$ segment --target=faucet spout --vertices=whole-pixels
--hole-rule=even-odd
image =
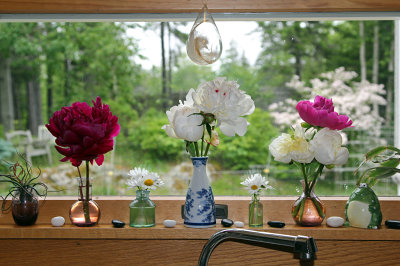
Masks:
[[[315,259],[315,254],[318,250],[315,242],[312,237],[302,236],[301,235],[295,236],[256,231],[241,229],[226,229],[218,232],[214,234],[204,246],[200,256],[198,266],[206,266],[213,250],[222,242],[228,240],[241,240],[253,242],[257,243],[261,243],[270,244],[279,247],[286,247],[293,248],[293,253],[300,253],[300,260],[311,260]]]

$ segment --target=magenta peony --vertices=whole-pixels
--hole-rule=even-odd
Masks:
[[[69,160],[73,166],[79,166],[84,161],[90,161],[92,164],[94,159],[99,166],[104,162],[104,154],[113,149],[113,138],[119,134],[120,128],[118,122],[118,118],[111,113],[108,105],[102,103],[100,97],[97,97],[96,102],[92,101],[94,107],[90,107],[86,102],[75,102],[69,107],[64,107],[60,110],[55,112],[46,126],[53,136],[56,137],[56,148],[58,152],[65,156],[61,161],[64,162]]]
[[[328,99],[321,96],[315,96],[314,103],[310,101],[300,101],[296,107],[301,118],[306,122],[311,125],[321,127],[326,127],[332,130],[341,130],[345,128],[352,126],[352,122],[347,115],[340,115],[336,112],[334,112],[334,107],[331,99]]]

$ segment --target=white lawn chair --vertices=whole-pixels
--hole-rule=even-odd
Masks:
[[[38,156],[47,155],[48,160],[49,164],[52,164],[52,160],[50,146],[51,144],[49,139],[40,139],[34,140],[30,131],[29,130],[23,131],[13,131],[6,134],[6,139],[13,144],[20,153],[24,153],[26,155],[26,159],[30,162],[32,162],[32,157]]]

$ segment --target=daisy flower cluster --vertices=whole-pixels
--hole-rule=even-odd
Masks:
[[[154,172],[149,172],[147,169],[138,167],[140,168],[135,168],[129,171],[128,176],[129,174],[130,178],[127,182],[128,188],[132,189],[143,190],[150,190],[148,189],[155,190],[164,184],[164,183],[160,178],[158,174]]]
[[[258,173],[257,174],[249,175],[251,176],[247,177],[245,181],[241,182],[242,185],[244,185],[246,190],[248,190],[251,195],[255,195],[255,196],[259,195],[262,190],[265,189],[272,189],[272,187],[268,185],[269,181],[267,181],[265,177]]]

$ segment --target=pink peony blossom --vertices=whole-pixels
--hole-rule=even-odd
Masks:
[[[326,127],[332,130],[341,130],[345,128],[352,126],[352,122],[347,115],[340,115],[336,112],[334,112],[334,107],[331,99],[328,99],[321,96],[316,96],[313,103],[310,101],[300,101],[296,107],[301,118],[306,122],[311,125],[321,127]]]
[[[97,97],[96,102],[92,101],[94,107],[90,107],[86,102],[76,102],[68,107],[64,107],[60,110],[55,112],[46,126],[53,136],[56,137],[56,148],[59,153],[65,156],[61,161],[64,162],[69,160],[73,166],[79,166],[85,160],[93,163],[94,159],[99,166],[104,162],[104,154],[113,149],[113,138],[119,134],[120,128],[118,122],[118,118],[111,113],[108,105],[102,103],[100,97]]]

